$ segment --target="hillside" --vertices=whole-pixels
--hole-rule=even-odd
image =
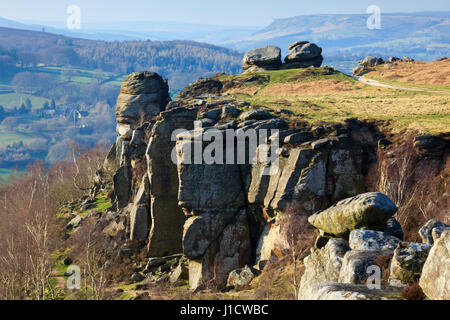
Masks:
[[[437,73],[433,81],[437,81],[443,84],[435,85],[434,89],[438,88],[445,91],[440,94],[429,93],[433,86],[425,86],[417,91],[402,90],[372,86],[358,82],[351,77],[326,67],[316,69],[300,69],[268,71],[264,72],[231,76],[227,75],[216,76],[210,79],[211,82],[220,82],[222,87],[221,94],[231,96],[248,102],[255,106],[264,105],[275,110],[288,110],[294,112],[296,119],[316,123],[322,121],[343,121],[349,118],[371,119],[385,121],[386,126],[398,132],[404,129],[418,130],[423,133],[447,133],[450,126],[450,109],[447,104],[450,93],[446,93],[450,88],[441,74]],[[409,68],[421,68],[426,75],[429,67],[431,73],[438,63],[440,70],[445,70],[442,65],[448,66],[448,60],[439,62],[427,63],[417,63],[417,67],[411,67],[411,64],[400,64],[394,72],[400,74],[409,72]],[[204,84],[200,81],[197,85],[200,89]]]
[[[180,90],[189,83],[199,77],[213,74],[221,71],[235,73],[240,71],[241,54],[232,50],[204,43],[199,43],[191,41],[135,41],[112,42],[88,40],[63,36],[50,33],[15,29],[0,28],[0,56],[4,64],[9,63],[9,68],[14,68],[18,65],[26,66],[43,64],[48,65],[66,65],[93,70],[99,69],[106,72],[113,72],[117,74],[126,74],[134,71],[153,70],[172,80],[172,88]]]
[[[276,20],[270,25],[249,37],[226,43],[227,46],[243,51],[265,46],[269,44],[285,48],[291,43],[300,38],[316,43],[323,48],[325,61],[351,60],[355,61],[368,55],[374,55],[383,57],[408,55],[418,59],[423,59],[429,61],[450,55],[450,43],[449,30],[450,12],[423,12],[419,13],[382,13],[382,25],[380,30],[369,30],[366,25],[369,14],[354,15],[308,15]]]
[[[392,64],[387,67],[383,65],[375,68],[369,72],[365,73],[363,77],[374,79],[378,79],[385,82],[420,87],[427,88],[444,89],[450,87],[450,58],[443,58],[428,63],[423,61],[408,62],[398,61]]]

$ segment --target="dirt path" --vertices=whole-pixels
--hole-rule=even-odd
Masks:
[[[388,88],[400,90],[416,91],[432,93],[445,94],[450,94],[450,92],[446,91],[431,90],[426,88],[408,87],[399,86],[395,85],[388,84],[377,81],[378,80],[369,79],[359,76],[353,76],[353,78],[359,82],[372,86]]]

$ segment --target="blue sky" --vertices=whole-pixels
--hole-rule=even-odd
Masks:
[[[174,21],[233,26],[265,26],[277,18],[283,18],[307,14],[327,13],[331,14],[342,13],[364,13],[369,5],[378,5],[383,12],[449,11],[450,11],[450,0],[369,0],[321,0],[317,1],[305,0],[168,0],[41,0],[37,1],[23,0],[0,0],[0,17],[21,21],[65,21],[67,16],[66,10],[69,5],[79,5],[82,13],[82,21],[87,23],[98,22],[137,21]]]

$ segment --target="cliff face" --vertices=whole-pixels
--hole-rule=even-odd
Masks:
[[[304,123],[296,123],[287,116],[279,117],[267,110],[253,110],[247,103],[207,93],[211,88],[198,89],[195,84],[184,91],[180,100],[169,103],[167,83],[155,73],[133,73],[124,81],[117,105],[118,137],[105,163],[119,166],[114,178],[114,192],[117,204],[126,214],[130,240],[146,241],[149,257],[160,257],[182,252],[190,261],[189,267],[191,288],[195,289],[213,280],[220,286],[225,285],[229,273],[238,268],[269,258],[272,244],[264,243],[267,233],[277,227],[277,215],[294,206],[309,213],[326,208],[339,200],[364,192],[364,162],[371,161],[369,149],[373,151],[380,134],[373,126],[352,119],[345,124],[328,124],[312,127]],[[251,161],[253,154],[270,156],[271,152],[276,167],[260,161]],[[224,144],[211,151],[211,142],[219,136]],[[236,135],[228,136],[229,131],[247,136],[243,143]],[[204,159],[199,163],[194,162],[197,153],[192,150],[197,150]],[[215,157],[214,164],[206,160],[207,153]],[[248,140],[253,134],[258,137],[256,145]],[[271,151],[266,148],[275,142],[277,147]],[[195,122],[203,128],[194,130]],[[185,130],[183,134],[175,135],[179,129]]]
[[[222,83],[213,79],[203,79],[186,88],[178,101],[169,101],[167,84],[158,74],[144,72],[132,74],[124,80],[117,105],[118,127],[118,138],[104,164],[118,168],[114,178],[114,195],[117,206],[126,222],[129,238],[146,245],[149,258],[162,257],[182,253],[189,261],[189,281],[191,289],[195,290],[212,284],[225,287],[230,272],[248,265],[262,266],[270,258],[273,251],[286,249],[286,240],[280,231],[279,221],[283,213],[293,210],[309,215],[325,209],[342,200],[365,192],[365,176],[368,168],[376,159],[376,150],[384,137],[373,123],[350,119],[343,123],[323,123],[314,126],[297,120],[288,112],[276,111],[262,106],[256,109],[245,102],[221,96]],[[377,230],[384,231],[388,225],[384,220]]]

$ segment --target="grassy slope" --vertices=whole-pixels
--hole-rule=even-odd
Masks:
[[[433,94],[425,91],[421,92],[372,87],[358,83],[351,77],[336,71],[329,75],[320,75],[322,67],[313,72],[309,69],[300,69],[271,71],[254,74],[245,74],[233,76],[222,76],[220,80],[240,82],[237,88],[230,89],[227,93],[249,102],[253,105],[263,104],[276,109],[285,109],[294,111],[299,120],[305,120],[312,123],[323,121],[342,121],[349,118],[356,117],[362,119],[391,120],[390,126],[395,132],[406,128],[420,131],[424,133],[437,133],[446,132],[450,126],[450,107],[448,103],[449,97],[444,94]],[[243,82],[248,79],[256,75],[263,77],[264,81]]]

